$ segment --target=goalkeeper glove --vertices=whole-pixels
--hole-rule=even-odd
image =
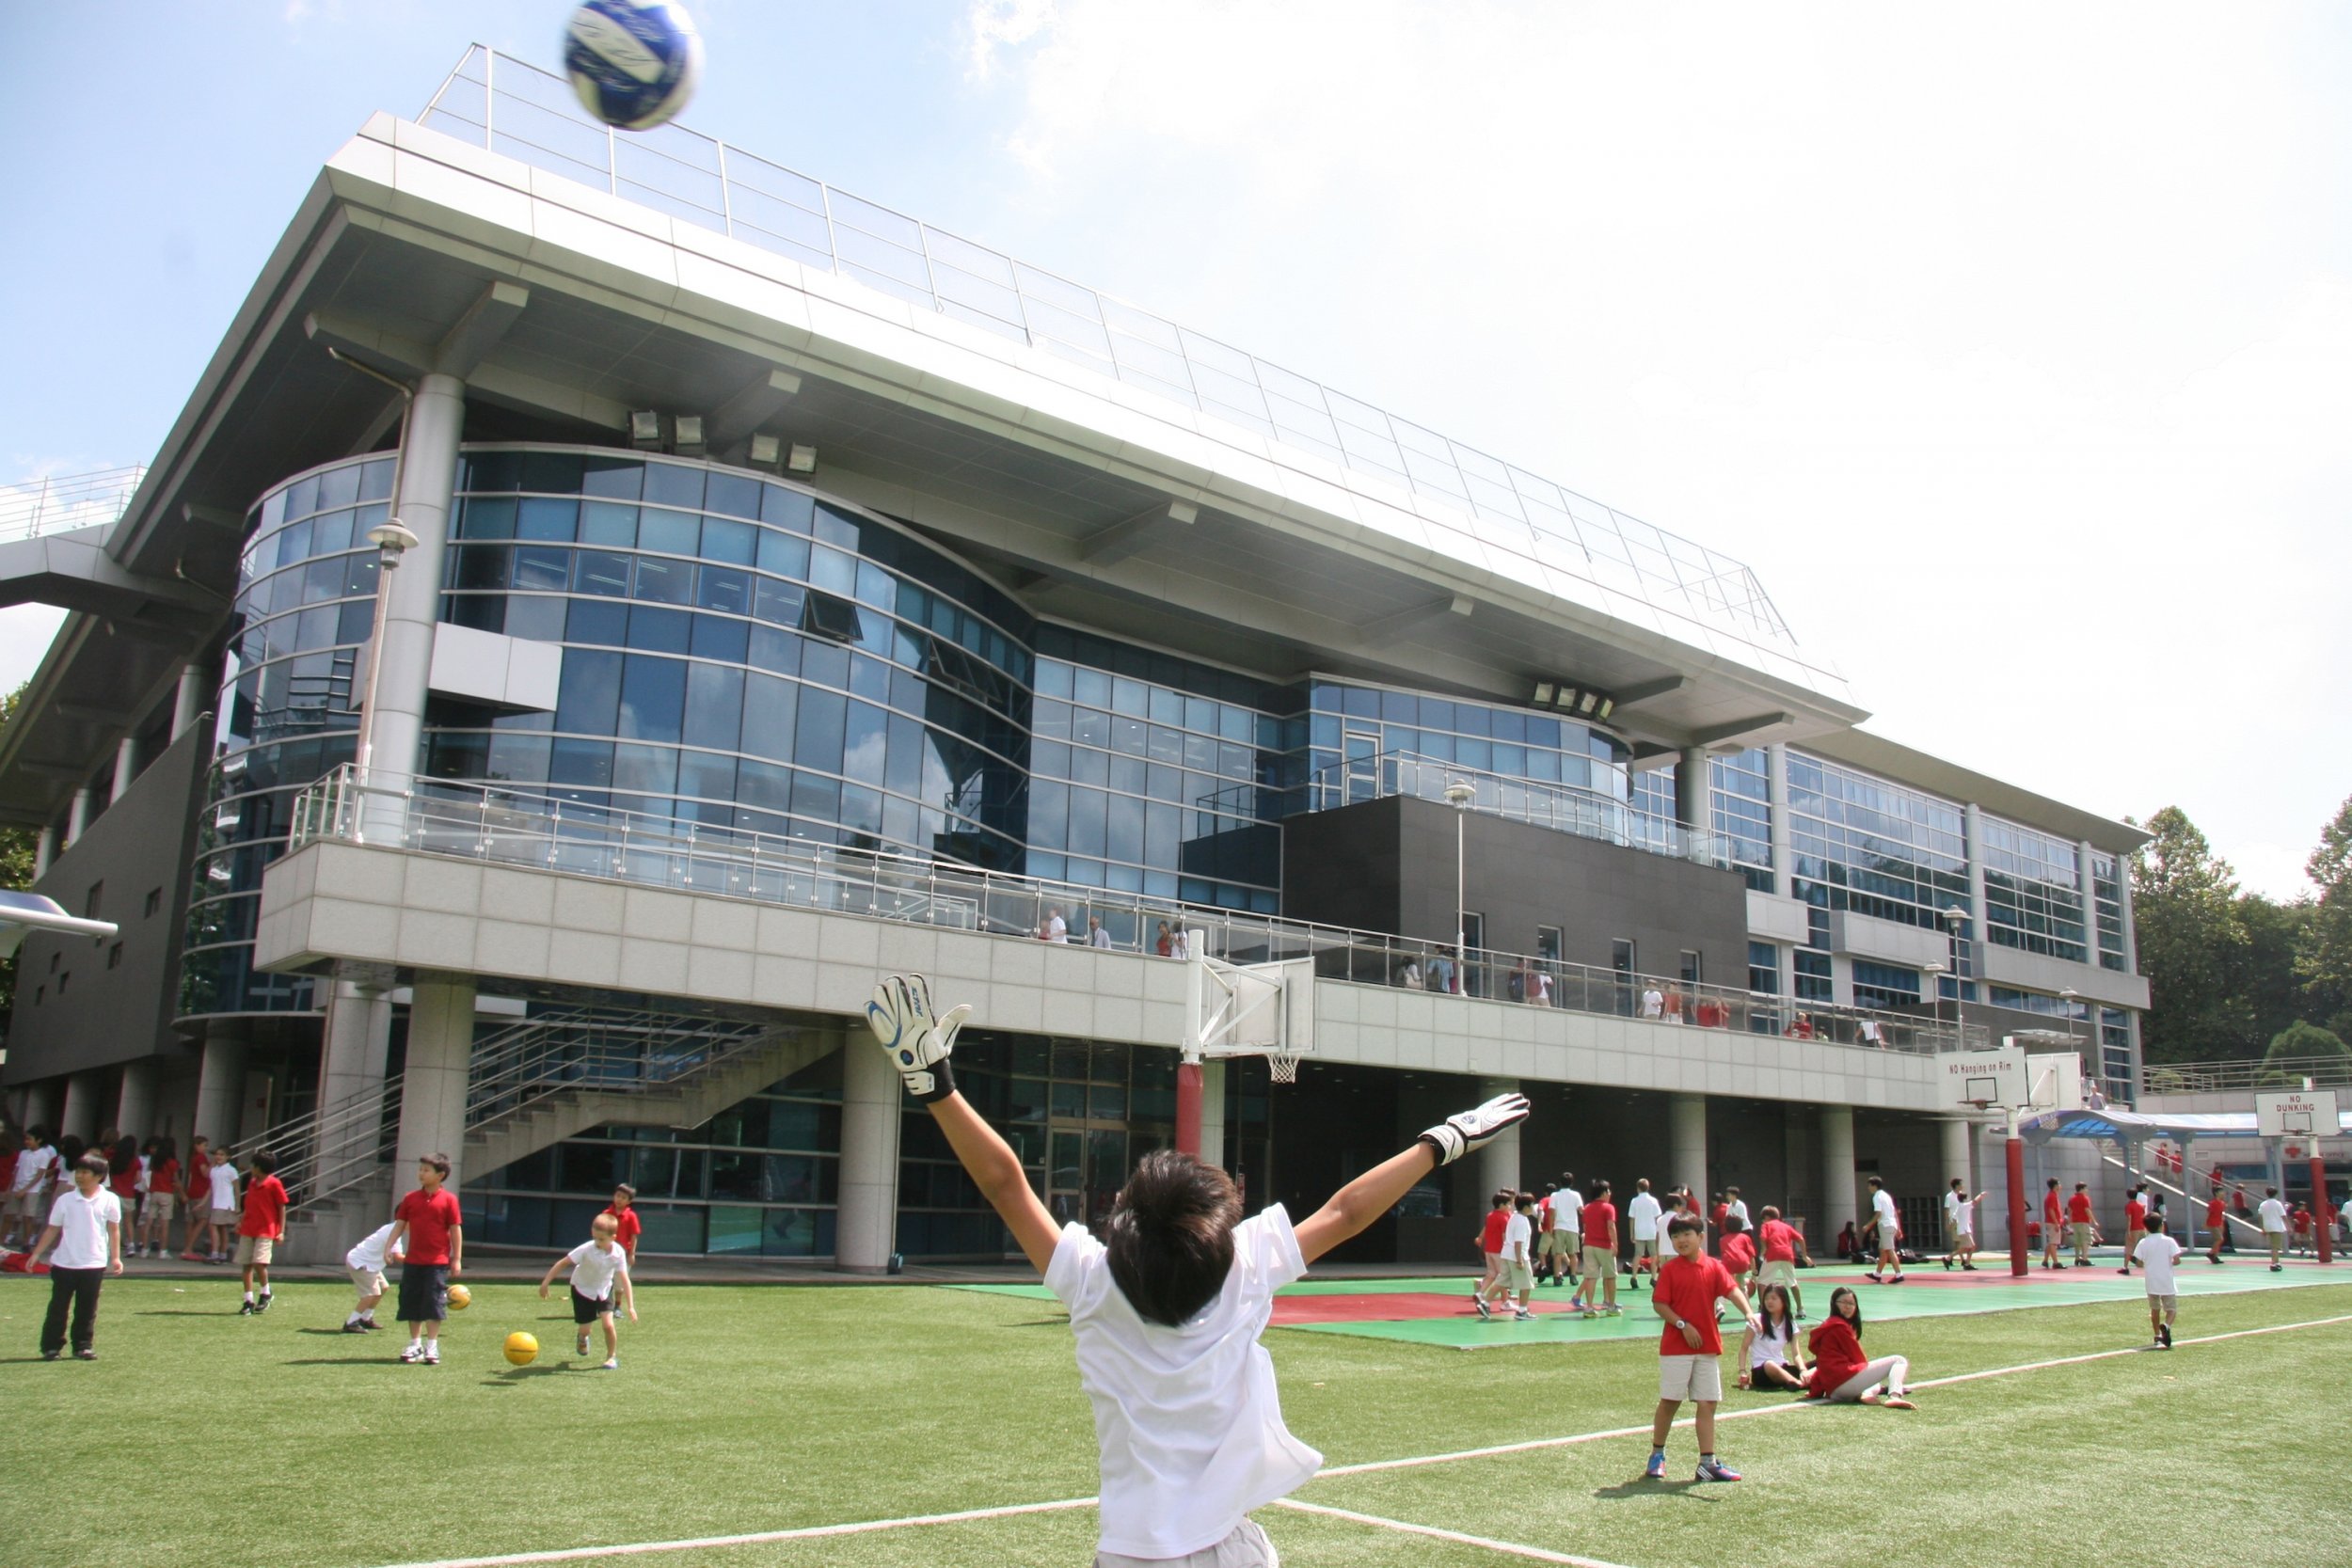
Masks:
[[[949,1058],[956,1036],[972,1007],[960,1004],[943,1018],[934,1014],[927,980],[920,975],[885,977],[866,1006],[866,1022],[900,1073],[908,1093],[920,1103],[940,1101],[955,1091]]]
[[[1483,1147],[1502,1132],[1527,1118],[1531,1108],[1525,1096],[1515,1093],[1499,1096],[1470,1111],[1456,1114],[1420,1134],[1418,1141],[1432,1146],[1438,1167],[1450,1164],[1466,1152]]]

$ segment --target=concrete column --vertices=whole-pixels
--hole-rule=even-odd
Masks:
[[[179,675],[170,731],[171,740],[176,741],[198,723],[204,710],[208,685],[204,669],[199,663],[182,665]]]
[[[92,793],[87,785],[75,790],[71,802],[65,836],[65,847],[70,848],[87,829],[90,818]]]
[[[400,493],[393,498],[392,514],[419,538],[380,591],[388,594],[382,645],[372,650],[374,711],[366,717],[371,746],[369,769],[373,783],[395,790],[407,788],[417,770],[464,412],[464,383],[437,372],[420,380],[409,408],[400,467]],[[380,842],[398,838],[399,801],[375,795],[366,802],[366,837]]]
[[[124,798],[137,775],[140,767],[136,736],[126,735],[118,743],[110,800],[119,802]]]
[[[243,1034],[230,1025],[216,1023],[209,1027],[203,1043],[192,1133],[206,1137],[215,1145],[235,1142],[239,1134],[248,1045]]]
[[[1206,1165],[1221,1167],[1225,1165],[1227,1065],[1222,1059],[1202,1062],[1202,1104],[1200,1152],[1198,1158]]]
[[[158,1090],[162,1074],[162,1061],[151,1056],[133,1060],[124,1068],[114,1124],[125,1134],[144,1140],[162,1132],[158,1117]]]
[[[1521,1179],[1521,1159],[1520,1126],[1512,1126],[1485,1146],[1477,1154],[1483,1189],[1478,1209],[1483,1212],[1486,1197],[1500,1190],[1519,1190],[1523,1185]],[[1477,1092],[1482,1102],[1497,1096],[1519,1092],[1520,1085],[1517,1079],[1486,1078],[1481,1080]]]
[[[2095,847],[2088,839],[2079,841],[2076,846],[2079,891],[2087,953],[2086,963],[2093,969],[2100,967],[2100,942],[2097,913],[2097,899],[2093,871]],[[2119,879],[2124,872],[2119,862]]]
[[[396,1185],[424,1154],[444,1153],[453,1164],[448,1184],[453,1191],[463,1180],[466,1099],[474,1031],[476,986],[471,976],[419,975],[412,989],[394,1175]]]
[[[895,1245],[903,1090],[900,1077],[884,1053],[852,1038],[845,1044],[839,1193],[836,1220],[835,1268],[847,1272],[876,1275],[885,1272]]]
[[[76,1135],[87,1141],[94,1139],[101,1129],[102,1100],[105,1086],[105,1073],[99,1069],[72,1073],[67,1080],[64,1102],[59,1128],[61,1133]]]
[[[323,1033],[319,1102],[322,1112],[332,1113],[367,1090],[380,1094],[385,1077],[391,1014],[390,1003],[381,990],[338,980],[329,984]],[[320,1188],[349,1169],[347,1160],[357,1151],[381,1147],[373,1144],[379,1123],[373,1118],[342,1117],[316,1150]]]
[[[1689,1187],[1704,1213],[1710,1193],[1708,1185],[1707,1099],[1703,1094],[1677,1094],[1669,1096],[1669,1180]]]
[[[59,1080],[47,1078],[25,1085],[21,1101],[21,1127],[42,1126],[50,1132],[53,1139],[56,1134],[57,1120]]]
[[[1677,766],[1676,803],[1677,819],[1687,830],[1705,832],[1711,824],[1710,772],[1708,751],[1704,748],[1684,748],[1678,754]]]
[[[2125,964],[2128,972],[2137,973],[2136,927],[2131,875],[2131,863],[2129,857],[2119,857],[2118,878]]]
[[[1824,1105],[1819,1110],[1824,1207],[1819,1234],[1807,1236],[1815,1251],[1830,1247],[1845,1225],[1859,1222],[1854,1154],[1853,1114],[1851,1106]]]
[[[1767,777],[1770,821],[1769,827],[1773,870],[1773,891],[1784,895],[1791,892],[1792,847],[1788,779],[1788,753],[1786,745],[1776,744],[1767,747]]]
[[[44,825],[40,830],[36,841],[34,877],[36,882],[45,877],[56,856],[57,846],[57,833],[54,826]]]
[[[1972,1124],[1963,1118],[1952,1117],[1940,1120],[1942,1169],[1939,1173],[1938,1193],[1947,1190],[1952,1178],[1958,1177],[1972,1196],[1978,1189],[1971,1164]]]

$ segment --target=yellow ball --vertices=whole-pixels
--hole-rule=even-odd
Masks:
[[[453,1309],[463,1310],[469,1306],[471,1299],[470,1290],[463,1284],[453,1284],[448,1287],[447,1298],[449,1307]]]
[[[518,1331],[509,1335],[504,1342],[503,1353],[509,1362],[517,1367],[527,1365],[535,1360],[539,1351],[538,1341],[532,1334]]]

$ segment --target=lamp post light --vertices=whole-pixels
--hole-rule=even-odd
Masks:
[[[377,689],[383,657],[390,578],[405,552],[420,544],[418,536],[395,517],[369,531],[364,537],[379,550],[379,571],[374,600],[369,671],[364,707],[356,751],[356,770],[362,784],[370,774],[377,707]]]
[[[1948,965],[1938,961],[1931,961],[1923,966],[1923,973],[1929,976],[1929,983],[1933,989],[1933,1004],[1932,1020],[1935,1032],[1940,1036],[1941,1028],[1941,978],[1948,970]]]
[[[1444,792],[1446,800],[1456,808],[1456,923],[1455,959],[1457,981],[1461,994],[1469,995],[1466,899],[1466,868],[1465,827],[1468,808],[1476,799],[1476,786],[1469,780],[1455,779],[1448,783]]]
[[[1952,970],[1955,989],[1955,1029],[1958,1044],[1963,1049],[1965,1045],[1964,983],[1960,958],[1963,928],[1967,917],[1962,907],[1955,905],[1945,909],[1944,918],[1949,928],[1952,947]]]

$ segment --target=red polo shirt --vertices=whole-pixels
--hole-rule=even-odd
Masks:
[[[2087,1193],[2077,1191],[2068,1201],[2068,1212],[2071,1223],[2079,1224],[2090,1224],[2093,1218],[2091,1202]]]
[[[1483,1252],[1491,1255],[1501,1254],[1511,1212],[1508,1208],[1490,1210],[1482,1227],[1481,1244]]]
[[[1670,1322],[1664,1326],[1660,1348],[1660,1355],[1722,1355],[1723,1345],[1714,1316],[1714,1302],[1733,1292],[1736,1284],[1722,1261],[1710,1259],[1686,1259],[1677,1254],[1661,1266],[1654,1288],[1654,1300],[1663,1300],[1679,1318],[1699,1329],[1700,1343],[1694,1348],[1687,1342],[1681,1329]]]
[[[1587,1249],[1613,1252],[1616,1247],[1615,1227],[1618,1212],[1613,1204],[1606,1199],[1587,1203],[1581,1212],[1584,1243]]]
[[[1764,1259],[1769,1261],[1794,1261],[1798,1237],[1795,1228],[1780,1219],[1766,1220],[1760,1229]]]
[[[406,1195],[395,1210],[395,1220],[406,1221],[408,1228],[404,1244],[405,1261],[421,1265],[445,1265],[452,1262],[451,1233],[461,1226],[461,1210],[456,1196],[444,1187],[428,1194],[421,1188]]]
[[[237,1232],[242,1237],[277,1238],[282,1235],[284,1215],[289,1194],[273,1173],[250,1180],[247,1185]]]

